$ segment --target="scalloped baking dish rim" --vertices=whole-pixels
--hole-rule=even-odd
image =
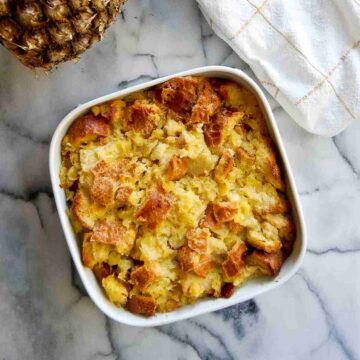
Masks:
[[[58,212],[67,243],[74,263],[86,290],[92,300],[102,312],[115,321],[128,325],[145,327],[162,325],[222,309],[246,301],[277,287],[283,284],[293,276],[299,268],[305,255],[307,239],[303,213],[294,179],[279,131],[270,106],[265,96],[260,88],[250,77],[240,70],[222,66],[206,66],[192,69],[163,77],[118,91],[98,98],[80,105],[68,114],[58,125],[52,138],[49,154],[49,166],[53,191]],[[283,265],[278,276],[274,278],[259,278],[248,281],[242,287],[238,288],[230,298],[210,298],[198,301],[191,305],[187,305],[168,313],[162,313],[149,317],[145,317],[131,313],[112,304],[107,298],[91,270],[82,264],[80,248],[66,212],[67,208],[64,191],[60,187],[59,175],[61,156],[61,142],[69,127],[75,119],[86,112],[94,105],[125,96],[131,93],[145,89],[179,76],[190,76],[190,75],[222,78],[232,80],[248,88],[256,95],[265,115],[270,134],[279,151],[287,187],[287,194],[292,205],[292,210],[297,232],[295,244],[293,252]]]

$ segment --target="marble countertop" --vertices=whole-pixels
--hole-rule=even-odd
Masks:
[[[251,70],[211,30],[203,18],[194,0],[130,0],[123,15],[111,29],[104,40],[84,55],[76,65],[68,63],[47,75],[30,72],[11,57],[4,49],[0,49],[0,344],[0,359],[260,359],[360,359],[360,122],[354,123],[340,135],[331,139],[313,136],[300,129],[273,99],[269,97],[296,179],[308,227],[308,249],[303,266],[291,280],[279,288],[248,302],[217,312],[157,328],[133,328],[110,321],[98,310],[86,294],[73,267],[58,218],[50,185],[48,169],[48,153],[51,136],[59,121],[78,104],[136,83],[194,67],[213,64],[237,67],[253,76]]]

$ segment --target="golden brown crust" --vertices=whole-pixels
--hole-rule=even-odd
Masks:
[[[127,171],[127,166],[129,163],[127,159],[121,159],[121,160],[114,164],[107,163],[105,160],[101,160],[91,169],[91,173],[96,177],[109,177],[115,179],[116,179],[123,173]]]
[[[135,214],[135,218],[150,230],[154,230],[159,223],[166,218],[166,215],[169,210],[171,206],[172,200],[172,196],[166,193],[159,188],[152,188],[149,192],[147,197],[143,205],[139,208]]]
[[[256,160],[256,156],[255,154],[251,154],[245,150],[240,147],[236,149],[236,153],[238,161],[246,167],[246,166],[250,166],[254,165]]]
[[[103,206],[105,206],[108,204],[112,203],[113,200],[115,195],[115,188],[114,183],[111,178],[107,177],[101,177],[103,176],[99,177],[96,177],[95,180],[90,188],[89,187],[90,195],[91,199],[99,204]]]
[[[213,211],[215,219],[217,223],[222,223],[229,222],[234,219],[235,216],[237,212],[237,206],[236,202],[225,201],[223,202],[214,203],[213,206]]]
[[[196,252],[192,250],[187,246],[183,246],[178,250],[177,257],[180,267],[181,271],[186,272],[190,271],[194,269],[194,265],[196,262],[197,256]]]
[[[106,263],[102,263],[100,264],[96,264],[93,268],[94,273],[98,281],[100,282],[105,278],[111,274],[111,270],[109,265]]]
[[[233,221],[229,221],[228,224],[228,225],[230,232],[236,235],[238,235],[245,231],[245,227]]]
[[[196,103],[193,107],[191,117],[188,124],[194,124],[201,123],[205,124],[209,123],[210,117],[214,115],[217,112],[221,105],[221,101],[219,97],[212,87],[207,79],[204,79],[201,85],[200,92],[199,96]]]
[[[87,143],[95,140],[99,137],[105,137],[109,135],[111,130],[111,126],[106,118],[99,116],[97,117],[91,113],[89,113],[79,118],[73,123],[68,131],[69,140],[71,144],[75,147],[79,146],[83,143]]]
[[[132,177],[131,168],[129,169],[129,162],[125,159],[115,164],[109,164],[102,160],[96,164],[96,166],[89,171],[92,176],[92,180],[89,185],[89,191],[92,201],[102,206],[112,205],[115,201],[118,206],[122,205],[126,203],[128,198],[132,191],[132,189],[128,186],[120,184],[121,177],[123,176]]]
[[[168,180],[178,180],[183,177],[186,173],[188,169],[190,159],[187,157],[180,158],[180,157],[173,155],[170,160],[167,168],[166,169],[165,176],[166,176]]]
[[[215,114],[211,119],[209,123],[204,125],[204,135],[206,143],[209,147],[216,147],[221,145],[224,141],[225,129],[227,122],[227,111]]]
[[[224,150],[220,159],[215,169],[215,179],[220,180],[222,180],[226,178],[233,168],[234,166],[234,161],[232,153],[228,150]]]
[[[244,263],[243,257],[247,250],[246,244],[242,242],[238,242],[240,243],[235,244],[229,253],[228,258],[223,262],[222,267],[224,274],[227,278],[232,278],[238,275],[245,266],[245,261]]]
[[[168,106],[172,110],[183,118],[189,117],[194,106],[197,100],[197,90],[198,82],[195,78],[191,77],[177,77],[179,78],[174,78],[156,87],[155,91],[156,99],[162,104]]]
[[[136,100],[133,105],[128,107],[125,112],[125,122],[126,128],[132,130],[140,132],[145,136],[149,136],[154,128],[156,127],[155,116],[159,112],[159,108],[155,105],[147,103],[143,101]]]
[[[204,229],[198,228],[194,229],[190,229],[186,232],[185,237],[187,241],[187,246],[188,244],[189,248],[195,251],[200,254],[206,254],[208,248],[208,244],[209,232]]]
[[[279,163],[277,159],[277,153],[271,140],[272,139],[268,139],[267,141],[271,150],[270,155],[268,159],[268,163],[269,171],[271,175],[270,178],[273,185],[277,188],[282,191],[285,189],[285,185],[282,179]]]
[[[84,192],[79,189],[76,193],[73,199],[71,207],[71,212],[75,220],[79,222],[85,229],[92,229],[93,226],[95,221],[94,219],[89,212],[89,200],[85,194],[84,193]]]
[[[143,265],[134,269],[131,273],[131,280],[130,280],[133,285],[138,287],[140,290],[144,290],[147,286],[151,284],[151,282],[155,279],[156,275],[154,271],[153,271],[148,267],[144,265]]]
[[[126,232],[126,228],[121,223],[117,223],[111,222],[107,220],[98,220],[95,224],[91,235],[89,239],[90,242],[95,242],[112,245],[116,244],[123,239]]]
[[[148,296],[138,295],[134,295],[130,298],[129,298],[126,304],[126,307],[130,312],[146,316],[151,316],[155,314],[156,306],[156,302],[153,297]]]
[[[280,270],[284,260],[284,256],[282,252],[283,251],[279,251],[274,253],[267,253],[256,250],[254,250],[250,255],[246,256],[246,263],[254,266],[258,266],[263,274],[270,276],[274,276],[278,274]]]
[[[91,242],[95,242],[110,245],[120,245],[124,253],[129,253],[134,243],[134,239],[127,228],[119,222],[115,222],[107,220],[98,220],[95,224],[94,228],[89,240]]]
[[[215,264],[213,259],[210,257],[205,255],[201,255],[199,260],[194,266],[194,272],[199,276],[205,278],[214,267]]]
[[[282,247],[282,243],[279,236],[278,231],[275,227],[265,221],[262,225],[262,230],[248,230],[246,238],[246,243],[259,250],[262,250],[268,253],[274,253],[279,251]]]
[[[211,203],[207,205],[204,216],[201,219],[199,223],[199,226],[202,228],[207,228],[211,229],[217,226],[217,222],[214,216],[213,207],[213,203],[212,205]]]
[[[214,266],[214,262],[212,258],[206,255],[200,255],[198,254],[187,246],[184,246],[178,250],[177,257],[181,271],[186,272],[193,271],[197,275],[201,277],[206,277],[211,270]]]

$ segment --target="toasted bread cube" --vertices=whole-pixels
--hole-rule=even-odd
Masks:
[[[296,230],[294,224],[291,220],[289,216],[285,214],[269,214],[264,216],[264,219],[274,226],[278,229],[281,240],[283,247],[283,251],[287,257],[292,251],[295,240]]]
[[[115,194],[116,190],[116,173],[120,171],[117,167],[111,165],[102,160],[97,163],[90,171],[92,181],[88,181],[89,192],[91,200],[100,205],[103,206],[111,205],[114,201]]]
[[[241,169],[246,169],[253,166],[255,163],[256,159],[256,155],[250,153],[244,149],[240,147],[236,149],[236,153],[239,164]]]
[[[111,127],[108,120],[100,116],[96,117],[93,113],[89,113],[83,116],[82,116],[76,120],[71,126],[67,134],[70,143],[76,148],[83,144],[96,140],[99,137],[105,137],[109,135],[111,131]]]
[[[244,262],[234,262],[234,260],[230,258],[227,258],[222,264],[222,268],[224,275],[227,279],[231,279],[233,277],[237,275],[241,272],[242,268],[244,268],[245,264]]]
[[[234,219],[235,215],[237,214],[237,210],[238,210],[236,202],[224,201],[225,202],[214,203],[213,205],[213,209],[215,220],[219,223],[223,223],[228,222]]]
[[[112,204],[114,200],[116,188],[114,182],[111,178],[107,177],[98,177],[92,184],[89,189],[90,196],[92,200],[102,206],[106,206]]]
[[[120,198],[123,194],[126,200],[125,194],[119,193],[119,188],[128,189],[127,185],[121,185],[120,180],[125,176],[131,176],[131,168],[127,160],[123,159],[121,161],[111,164],[104,161],[103,160],[97,163],[90,171],[92,178],[88,185],[91,199],[98,204],[102,206],[110,206],[114,205],[116,199],[116,204],[118,204],[119,196]]]
[[[228,222],[228,225],[230,232],[236,235],[238,235],[242,233],[245,229],[246,228],[242,225],[232,220],[233,221]]]
[[[186,232],[185,237],[186,238],[188,247],[194,251],[200,254],[205,254],[207,253],[208,245],[208,241],[210,234],[208,229],[203,228],[197,228],[195,229],[190,229]]]
[[[245,266],[245,261],[244,263],[243,257],[247,250],[246,244],[242,242],[238,242],[238,243],[234,245],[232,249],[230,251],[227,259],[223,262],[222,266],[223,272],[226,278],[230,279],[238,275]]]
[[[198,262],[199,256],[196,252],[192,250],[187,246],[184,246],[179,249],[177,253],[177,257],[181,271],[186,272],[191,271],[194,269],[194,265]]]
[[[92,234],[90,238],[90,242],[102,243],[109,245],[115,245],[118,252],[122,254],[129,254],[134,244],[135,238],[135,232],[131,229],[126,228],[121,222],[117,221],[102,220],[98,220],[95,224]]]
[[[128,229],[119,222],[114,222],[106,220],[98,220],[95,224],[92,235],[91,234],[90,241],[93,242],[97,242],[112,245],[114,245],[123,240],[124,237],[127,230]]]
[[[200,255],[191,249],[187,246],[182,246],[178,251],[178,258],[180,269],[184,272],[188,272],[192,271],[196,273],[199,277],[206,277],[210,270],[214,267],[214,263],[211,257],[204,255]]]
[[[278,251],[273,253],[266,253],[258,250],[254,250],[250,255],[246,256],[246,263],[249,265],[258,266],[263,274],[270,276],[274,276],[278,274],[284,261],[284,257],[282,251]]]
[[[216,180],[220,181],[224,180],[234,167],[234,161],[232,152],[230,150],[226,149],[227,150],[224,150],[220,159],[215,169],[215,174],[214,176]]]
[[[208,256],[204,255],[201,255],[196,264],[194,265],[193,270],[198,276],[205,278],[214,267],[215,264],[212,258]]]
[[[110,266],[106,263],[98,263],[100,264],[96,264],[93,268],[94,273],[98,281],[102,282],[102,280],[110,275],[112,271],[111,270]]]
[[[217,226],[217,222],[214,216],[213,208],[213,204],[209,203],[205,211],[205,213],[201,220],[200,219],[199,226],[202,228],[207,228],[211,229]]]
[[[211,118],[209,123],[204,125],[204,135],[206,143],[210,148],[221,146],[225,141],[233,129],[236,124],[241,120],[243,116],[243,112],[237,112],[231,111],[227,109],[217,113]]]
[[[167,106],[176,113],[182,117],[189,117],[196,102],[198,97],[197,92],[198,84],[198,80],[195,78],[189,76],[187,77],[180,77],[171,79],[162,84],[158,85],[155,90],[155,96],[158,102]]]
[[[258,170],[262,172],[267,180],[276,188],[282,191],[285,189],[285,184],[282,178],[281,170],[280,170],[278,158],[277,151],[273,142],[270,137],[265,137],[259,143],[256,153],[256,166]]]
[[[278,230],[274,226],[267,222],[263,222],[261,225],[261,230],[249,230],[247,234],[246,242],[257,249],[265,251],[269,253],[277,252],[281,249],[282,245],[279,237]]]
[[[239,274],[240,274],[241,270],[245,267],[245,262],[241,261],[242,262],[233,262],[235,261],[231,258],[228,258],[223,262],[222,267],[223,272],[226,279],[230,279]]]
[[[131,275],[131,283],[137,287],[141,290],[143,290],[148,286],[149,286],[156,276],[156,273],[147,266],[143,265],[132,270]]]
[[[102,216],[104,212],[103,209],[100,209],[95,205],[90,202],[90,200],[80,188],[76,193],[73,199],[71,207],[71,213],[75,220],[79,222],[85,229],[92,229],[97,219]]]
[[[102,280],[102,285],[108,297],[112,303],[119,307],[124,305],[125,304],[127,300],[128,292],[127,288],[122,284],[122,282],[115,278],[113,274],[106,277]]]
[[[206,124],[204,127],[204,135],[206,143],[209,147],[216,147],[222,145],[224,141],[225,137],[225,128],[227,123],[227,119],[226,115],[222,113],[219,113],[212,117],[210,123]]]
[[[132,295],[132,297],[128,299],[126,306],[129,311],[133,313],[142,315],[147,316],[151,316],[155,314],[156,306],[156,302],[153,298],[149,296],[137,295]]]
[[[173,155],[170,160],[165,172],[165,176],[166,176],[168,180],[178,180],[182,178],[186,173],[188,169],[190,159],[187,157],[181,158],[174,155]]]
[[[281,213],[279,214],[268,214],[264,216],[264,219],[269,223],[276,227],[279,231],[280,236],[289,239],[287,238],[292,238],[294,237],[295,229],[294,225],[289,216],[285,214]]]
[[[103,160],[99,161],[90,171],[94,177],[106,177],[113,178],[114,180],[118,179],[122,175],[132,175],[133,165],[128,162],[130,161],[126,159],[122,159],[116,162],[110,163]]]
[[[188,123],[190,124],[203,123],[205,124],[209,122],[210,117],[213,116],[220,107],[221,101],[219,97],[210,84],[209,80],[204,79],[200,86],[199,96],[196,103],[193,107],[191,117]]]
[[[149,230],[154,230],[159,223],[166,218],[167,213],[171,206],[173,197],[169,194],[166,194],[162,189],[156,188],[152,188],[149,192],[147,198],[141,207],[137,211],[135,214],[135,218],[140,222],[144,224]]]
[[[125,113],[125,124],[126,129],[133,130],[141,133],[147,138],[155,128],[160,122],[160,110],[158,106],[154,104],[149,103],[145,100],[136,100],[133,105],[126,108]]]

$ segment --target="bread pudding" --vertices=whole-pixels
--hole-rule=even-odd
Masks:
[[[255,96],[248,90],[234,82],[222,79],[199,77],[178,77],[146,90],[140,91],[119,99],[97,105],[73,122],[62,142],[60,179],[69,205],[68,213],[82,249],[82,259],[85,266],[91,268],[111,302],[134,313],[149,316],[159,312],[167,312],[206,297],[230,297],[236,288],[248,280],[260,276],[276,276],[285,260],[291,253],[295,237],[295,228],[277,151],[270,137],[262,111]]]

